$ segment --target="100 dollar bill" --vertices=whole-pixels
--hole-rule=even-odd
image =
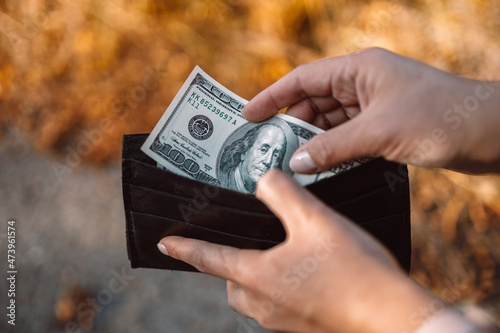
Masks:
[[[291,157],[298,147],[323,130],[290,116],[280,114],[260,123],[250,123],[243,118],[241,111],[247,102],[221,85],[196,66],[141,148],[149,156],[169,171],[207,183],[246,193],[254,193],[258,179],[271,168],[278,168],[292,175],[300,184],[305,185],[350,169],[363,163],[366,159],[353,160],[340,165],[331,170],[312,175],[294,174],[289,167]]]

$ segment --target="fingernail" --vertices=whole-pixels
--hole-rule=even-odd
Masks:
[[[169,256],[167,248],[162,243],[158,243],[157,246],[160,252],[164,254],[165,255]]]
[[[308,150],[304,150],[295,154],[294,154],[289,163],[290,167],[294,172],[301,173],[313,172],[318,168],[307,151]]]

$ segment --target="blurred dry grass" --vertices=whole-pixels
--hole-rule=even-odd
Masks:
[[[371,46],[381,46],[453,72],[475,78],[487,79],[500,72],[500,0],[415,0],[399,1],[323,0],[261,1],[240,0],[188,1],[117,0],[107,1],[31,0],[22,2],[7,0],[0,3],[0,133],[11,127],[18,127],[28,134],[38,149],[59,152],[63,159],[86,138],[85,133],[98,130],[102,137],[94,137],[94,144],[85,152],[84,161],[99,163],[119,160],[122,133],[149,132],[196,63],[231,90],[248,99],[299,64],[358,50]],[[439,294],[455,295],[445,298],[454,303],[464,299],[492,307],[499,317],[500,291],[500,180],[499,176],[473,177],[437,170],[412,169],[412,195],[415,251],[412,276]],[[103,129],[102,120],[112,121],[112,127]],[[156,82],[148,76],[156,71]]]

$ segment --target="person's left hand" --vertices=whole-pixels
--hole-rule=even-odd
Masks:
[[[201,271],[227,280],[228,300],[231,307],[242,315],[256,319],[265,328],[281,332],[394,332],[413,331],[412,318],[418,309],[429,306],[433,298],[405,276],[392,256],[374,239],[343,216],[332,210],[299,185],[289,176],[277,170],[271,170],[259,180],[256,195],[282,220],[288,236],[284,242],[266,251],[244,250],[176,236],[165,237],[159,244],[159,249],[174,258],[185,261]]]

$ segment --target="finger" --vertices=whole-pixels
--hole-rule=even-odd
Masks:
[[[343,82],[352,80],[351,76],[346,69],[347,56],[342,57],[326,59],[300,66],[295,69],[257,95],[243,108],[242,113],[245,118],[250,121],[256,122],[264,120],[275,114],[283,108],[296,103],[309,97],[319,97],[332,96],[332,79]]]
[[[286,114],[293,116],[309,123],[315,126],[324,130],[327,130],[334,127],[339,125],[347,121],[351,118],[347,113],[343,106],[339,106],[335,108],[331,108],[326,111],[317,110],[315,111],[310,110],[310,108],[307,104],[312,103],[308,100],[304,100],[289,107]]]
[[[267,172],[258,182],[256,193],[256,197],[264,203],[282,222],[289,237],[296,231],[306,226],[309,221],[315,220],[315,214],[319,212],[324,212],[325,206],[315,197],[309,192],[302,187],[290,176],[277,169],[274,169]],[[323,221],[322,219],[317,219]]]
[[[192,265],[201,272],[222,278],[228,280],[239,281],[239,275],[240,263],[244,261],[243,257],[245,256],[244,251],[236,248],[211,243],[204,241],[176,236],[170,236],[162,239],[159,244],[165,246],[168,255],[174,258],[185,262]]]
[[[228,280],[227,283],[227,289],[228,297],[232,297],[233,294],[239,290],[241,290],[241,289],[238,284],[230,280]]]
[[[379,125],[380,121],[375,122],[371,117],[361,115],[353,119],[314,137],[308,142],[303,145],[292,157],[290,161],[290,166],[292,170],[298,173],[315,173],[329,169],[336,165],[354,158],[359,158],[365,156],[371,156],[376,157],[381,155],[382,147],[387,146],[391,135],[387,129],[386,131],[387,126]]]
[[[228,303],[231,308],[236,312],[248,318],[252,318],[248,305],[247,299],[244,290],[240,288],[238,284],[228,280],[227,285]]]
[[[318,123],[318,120],[323,120],[322,126],[317,126],[321,128],[326,129],[333,127],[329,120],[334,120],[336,124],[341,123],[331,117],[342,116],[342,122],[349,119],[343,109],[339,102],[334,99],[330,96],[325,97],[313,97],[307,98],[289,106],[285,114],[298,118],[311,124]]]
[[[311,124],[326,131],[343,123],[349,120],[349,118],[346,114],[345,110],[341,106],[339,108],[326,113],[322,113],[315,118]]]

